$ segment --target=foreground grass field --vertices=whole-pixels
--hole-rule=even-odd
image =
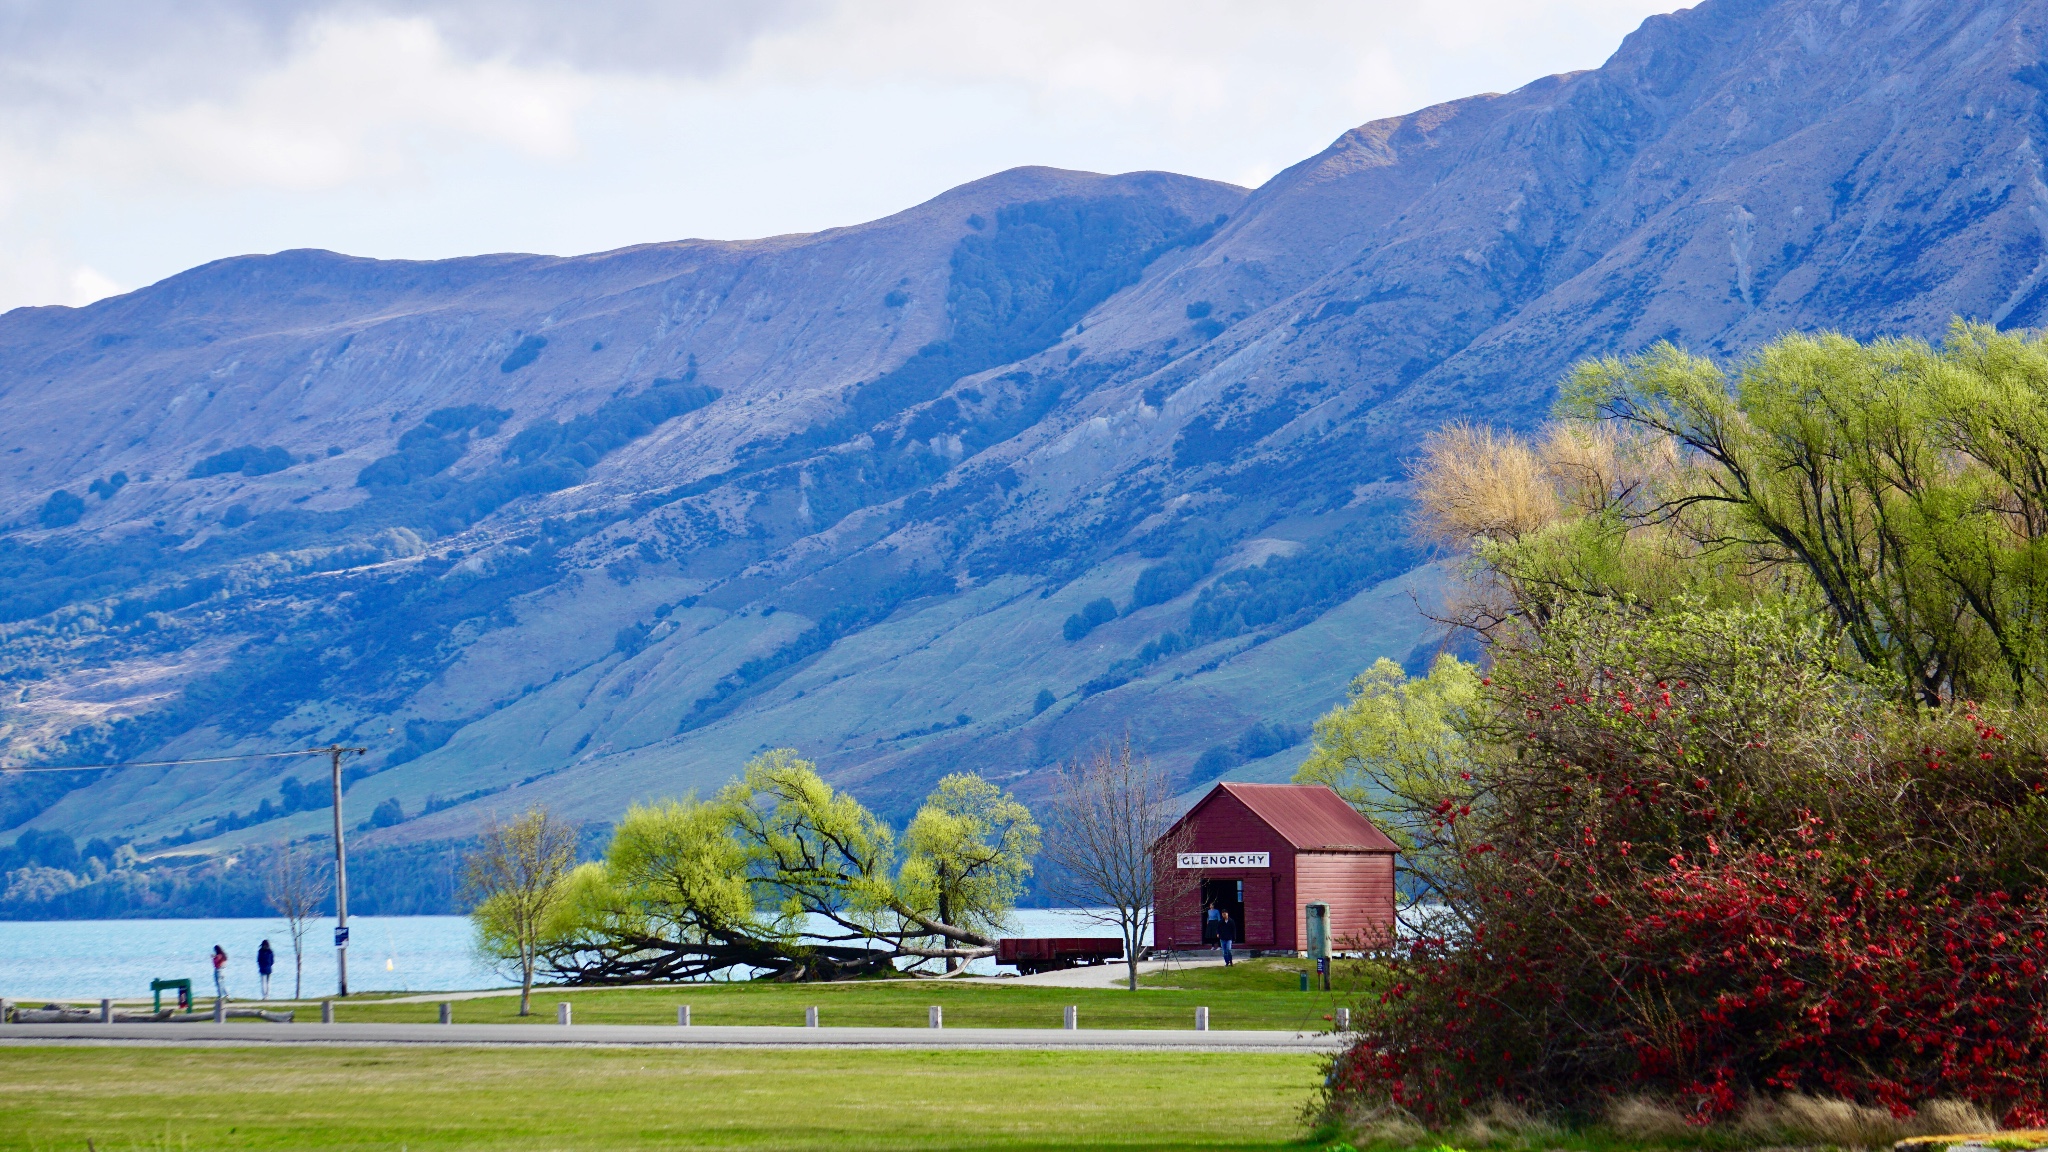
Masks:
[[[764,983],[700,984],[657,990],[535,989],[535,1014],[522,1022],[553,1024],[556,1002],[571,1002],[576,1023],[674,1024],[678,1004],[689,1004],[694,1025],[802,1025],[806,1006],[818,1006],[823,1026],[925,1027],[927,1005],[942,1006],[947,1027],[1061,1027],[1063,1007],[1077,1005],[1081,1028],[1191,1029],[1196,1006],[1210,1007],[1212,1029],[1327,1030],[1336,1007],[1357,1002],[1357,991],[1333,985],[1333,993],[1299,992],[1300,961],[1264,961],[1230,968],[1196,969],[1150,977],[1141,991],[897,980],[795,985]],[[438,1017],[435,1003],[338,1002],[335,1019],[342,1022],[434,1022]],[[519,1023],[516,996],[455,1001],[454,1018],[457,1023]]]
[[[1137,1150],[1277,1149],[1302,1138],[1301,1109],[1320,1077],[1315,1057],[1234,1053],[750,1051],[575,1049],[192,1049],[0,1047],[0,1149],[181,1149],[989,1149],[1101,1148]]]

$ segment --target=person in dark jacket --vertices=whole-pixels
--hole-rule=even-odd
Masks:
[[[216,944],[213,950],[212,958],[213,974],[216,987],[216,1000],[224,1001],[226,997],[224,983],[224,970],[228,957],[223,948]]]
[[[275,954],[270,942],[264,938],[259,947],[256,958],[259,971],[261,987],[261,999],[268,1001],[270,994],[270,983],[275,961]]]
[[[1219,940],[1223,959],[1225,966],[1233,966],[1232,943],[1237,929],[1229,911],[1222,912],[1219,934]]]

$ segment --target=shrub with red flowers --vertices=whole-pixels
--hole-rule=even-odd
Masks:
[[[1755,1094],[1797,1091],[1838,1095],[1907,1113],[1933,1097],[1966,1097],[2012,1122],[2048,1123],[2048,733],[2035,717],[1968,705],[1908,710],[1822,626],[1789,609],[1692,607],[1655,614],[1578,604],[1513,643],[1499,643],[1482,704],[1463,720],[1471,767],[1396,798],[1428,902],[1422,928],[1391,959],[1391,984],[1330,1076],[1330,1104],[1346,1112],[1394,1106],[1434,1124],[1498,1098],[1556,1114],[1596,1115],[1613,1097],[1645,1093],[1681,1102],[1701,1123],[1727,1116]]]

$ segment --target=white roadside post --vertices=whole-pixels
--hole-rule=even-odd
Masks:
[[[933,1005],[928,1007],[928,1026],[933,1029],[939,1029],[943,1027],[942,1020],[942,1006]]]
[[[1064,1008],[1063,1019],[1063,1029],[1068,1030],[1077,1030],[1077,1022],[1078,1010],[1077,1006],[1068,1006]]]
[[[1351,1012],[1350,1008],[1337,1008],[1335,1015],[1335,1030],[1341,1032],[1349,1031]]]
[[[114,1021],[113,1000],[104,997],[100,1002],[100,1016],[99,1023],[110,1024]]]
[[[678,1026],[688,1027],[691,1023],[691,1010],[688,1004],[678,1006],[677,1013],[677,1022]]]
[[[805,1027],[811,1028],[815,1028],[819,1027],[819,1012],[817,1007],[814,1006],[806,1008],[805,1017]]]
[[[571,1002],[558,1002],[557,1011],[557,1021],[559,1025],[567,1026],[571,1024],[572,1014]]]
[[[1205,1032],[1209,1030],[1209,1007],[1196,1007],[1195,1012],[1195,1031]]]
[[[444,1001],[439,1003],[439,1023],[445,1025],[452,1024],[452,1003]]]

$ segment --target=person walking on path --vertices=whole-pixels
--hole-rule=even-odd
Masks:
[[[1232,941],[1235,930],[1235,925],[1229,912],[1225,910],[1222,914],[1218,932],[1223,961],[1226,967],[1233,965]]]
[[[216,990],[216,998],[220,1001],[225,1001],[224,970],[228,957],[223,948],[216,943],[213,950],[212,959],[213,973]]]
[[[270,942],[264,938],[259,947],[256,958],[260,976],[261,998],[266,1001],[270,998],[270,985],[275,959],[275,954]]]

